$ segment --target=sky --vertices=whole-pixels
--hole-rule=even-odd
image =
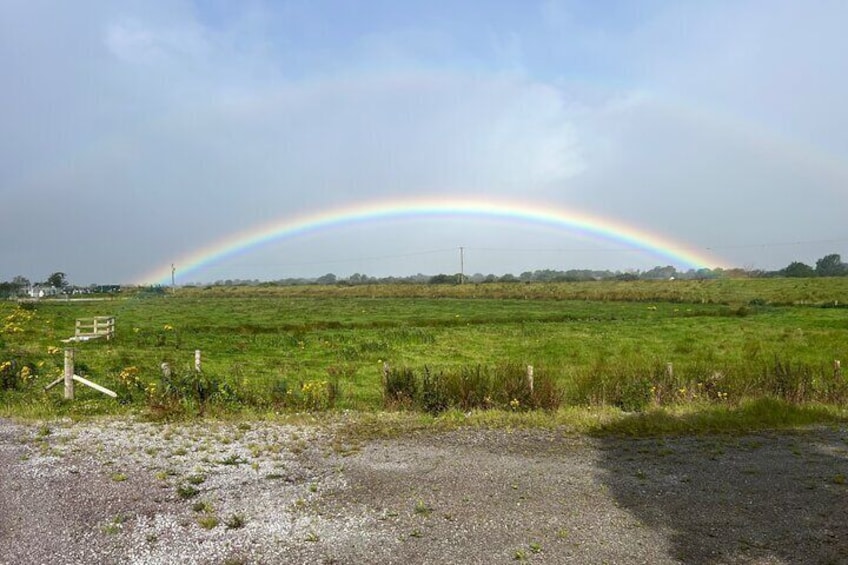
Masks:
[[[285,225],[292,219],[412,199],[512,203],[600,219],[607,225],[653,234],[674,251],[706,258],[703,266],[777,270],[796,260],[811,264],[830,252],[848,257],[848,146],[847,3],[842,1],[489,0],[401,2],[387,0],[199,1],[2,0],[0,10],[0,281],[20,275],[37,282],[60,270],[74,284],[150,283],[173,263],[178,282],[368,274],[374,276],[451,273],[463,271],[501,274],[540,269],[643,269],[674,263],[674,258],[585,230],[479,216],[382,218],[336,225],[258,244],[200,266],[197,254],[241,240],[261,226]]]

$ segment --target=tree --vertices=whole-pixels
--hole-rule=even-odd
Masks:
[[[657,266],[652,269],[645,272],[639,277],[643,279],[654,280],[668,280],[676,276],[678,271],[671,265],[663,267]]]
[[[789,264],[787,267],[782,270],[782,274],[787,277],[794,277],[798,278],[813,277],[816,275],[816,271],[812,267],[801,262],[796,261]]]
[[[830,254],[823,257],[816,262],[815,272],[819,276],[843,276],[848,274],[848,265],[842,262],[839,254]]]
[[[58,289],[62,289],[66,287],[68,283],[66,279],[66,274],[62,272],[56,272],[47,277],[46,284],[53,287]]]
[[[337,276],[332,273],[328,273],[316,279],[316,283],[320,285],[332,285],[337,283]]]
[[[456,276],[446,274],[442,273],[431,277],[428,282],[430,284],[456,284],[458,280]]]

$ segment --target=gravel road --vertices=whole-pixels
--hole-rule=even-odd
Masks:
[[[193,563],[510,563],[524,560],[535,563],[848,563],[848,428],[819,428],[792,433],[652,439],[590,438],[556,431],[462,429],[450,432],[418,432],[395,439],[348,443],[335,426],[294,426],[267,422],[163,424],[107,419],[90,422],[19,423],[0,420],[0,564]]]

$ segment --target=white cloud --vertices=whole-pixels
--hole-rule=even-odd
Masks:
[[[34,4],[3,6],[0,21],[0,69],[13,78],[0,93],[0,184],[3,200],[0,254],[11,278],[33,257],[55,260],[45,249],[66,234],[60,220],[68,210],[80,219],[106,217],[107,243],[82,233],[81,249],[93,249],[129,276],[138,271],[126,257],[149,265],[271,218],[357,200],[428,194],[487,194],[549,201],[657,229],[672,237],[706,246],[802,239],[832,239],[838,231],[844,191],[848,85],[839,70],[848,45],[841,28],[848,10],[843,3],[760,2],[623,4],[608,13],[595,3],[550,2],[525,20],[471,19],[440,27],[438,16],[395,30],[370,25],[367,17],[348,30],[305,5],[297,9],[312,27],[305,41],[286,11],[271,4],[226,10],[213,17],[187,2],[59,6],[48,15]],[[37,237],[17,237],[33,226],[24,213],[37,195],[41,223]],[[99,264],[82,251],[76,260],[96,274]],[[791,248],[772,259],[777,267],[790,259]]]

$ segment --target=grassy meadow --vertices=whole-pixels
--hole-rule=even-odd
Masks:
[[[750,402],[778,402],[785,407],[817,406],[825,418],[844,418],[848,380],[833,363],[848,358],[848,278],[606,282],[537,284],[206,287],[169,290],[163,295],[139,293],[95,301],[42,300],[32,303],[0,302],[0,416],[32,416],[110,414],[123,411],[165,415],[184,413],[280,413],[311,410],[353,410],[367,413],[415,407],[424,412],[471,411],[477,414],[490,407],[509,413],[537,407],[564,414],[573,410],[643,414],[659,409],[704,414],[750,406]],[[116,339],[74,344],[77,373],[120,393],[117,401],[78,385],[74,402],[63,401],[61,386],[46,392],[42,388],[62,374],[64,339],[73,335],[75,319],[108,314],[118,317]],[[524,379],[527,364],[534,366],[535,391],[531,397]],[[194,350],[202,350],[202,375],[194,372]],[[164,379],[160,364],[170,363],[173,377]]]

